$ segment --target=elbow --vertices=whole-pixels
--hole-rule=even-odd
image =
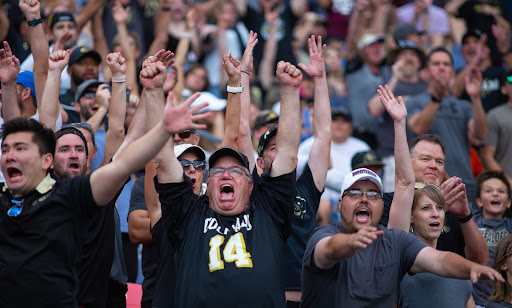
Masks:
[[[130,242],[133,244],[146,244],[151,243],[151,237],[150,234],[148,239],[148,235],[138,230],[133,230],[136,228],[129,228],[129,234]]]

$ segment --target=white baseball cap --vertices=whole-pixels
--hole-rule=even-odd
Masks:
[[[381,195],[383,194],[383,188],[381,180],[379,176],[374,172],[366,168],[360,168],[355,170],[345,175],[345,177],[341,187],[341,195],[352,186],[356,182],[364,180],[368,180],[377,185],[380,191]]]
[[[220,111],[226,108],[227,102],[225,99],[221,99],[209,92],[205,91],[199,93],[202,94],[191,104],[190,108],[192,108],[206,102],[210,104],[206,107],[200,110],[199,112],[214,111]]]
[[[177,158],[183,154],[185,152],[191,149],[197,154],[199,159],[202,160],[206,160],[206,154],[202,148],[198,146],[186,143],[184,144],[176,145],[174,148],[174,153]]]

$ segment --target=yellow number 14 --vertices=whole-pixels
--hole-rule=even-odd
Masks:
[[[250,253],[246,251],[246,247],[242,232],[237,233],[232,235],[227,242],[223,250],[224,260],[227,262],[231,262],[235,261],[236,267],[252,267],[252,262]],[[220,247],[224,241],[224,236],[217,234],[211,238],[209,243],[210,247],[209,256],[209,268],[210,272],[216,271],[224,268],[224,261],[222,261],[220,254]]]

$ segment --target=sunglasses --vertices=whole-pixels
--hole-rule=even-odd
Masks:
[[[181,139],[185,139],[190,137],[192,133],[193,134],[197,133],[194,131],[196,130],[186,130],[184,131],[183,131],[179,133],[178,134],[179,138]]]
[[[180,162],[180,163],[183,168],[184,171],[189,170],[191,165],[197,170],[204,170],[206,165],[205,161],[201,160],[198,160],[190,161],[186,159],[182,159],[178,161]]]
[[[437,185],[432,183],[416,182],[415,183],[415,189],[422,189],[426,187],[427,186],[432,186],[440,190],[441,190],[441,187]]]
[[[86,98],[88,99],[92,99],[95,98],[96,94],[96,92],[86,92],[81,96]]]
[[[8,209],[7,214],[7,215],[11,217],[15,217],[21,214],[23,207],[23,200],[12,199],[11,201],[14,205]]]

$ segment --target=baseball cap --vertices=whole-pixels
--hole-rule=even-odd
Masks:
[[[383,188],[381,180],[379,176],[374,172],[368,169],[364,168],[359,168],[345,175],[345,177],[341,187],[341,196],[343,196],[344,192],[350,188],[353,184],[359,181],[368,180],[375,184],[379,188],[381,195],[383,192]]]
[[[34,76],[33,72],[29,71],[23,71],[21,72],[20,72],[16,80],[16,83],[22,85],[27,88],[30,88],[31,92],[32,97],[33,95],[34,100],[36,100],[36,95],[34,81]]]
[[[361,50],[377,42],[384,42],[385,40],[385,36],[378,34],[368,33],[364,33],[359,40],[357,46],[359,50]]]
[[[73,51],[70,56],[69,62],[68,65],[70,66],[75,63],[79,61],[81,59],[87,56],[91,57],[92,58],[98,62],[98,66],[100,62],[101,64],[101,57],[98,52],[95,51],[86,46],[77,46]]]
[[[277,134],[277,127],[274,127],[266,132],[260,136],[257,151],[259,157],[261,157],[266,146],[269,140]]]
[[[176,157],[177,157],[181,156],[184,152],[189,151],[189,150],[195,152],[198,156],[200,160],[206,160],[206,154],[202,148],[198,146],[186,143],[184,144],[176,145],[174,148],[174,153]]]
[[[385,165],[384,164],[380,159],[376,152],[372,150],[368,150],[370,151],[364,151],[356,153],[353,157],[351,163],[352,170],[354,170],[360,168],[372,166],[382,167]]]
[[[96,87],[99,85],[104,84],[95,79],[90,79],[85,81],[79,85],[76,92],[75,93],[75,102],[78,102],[80,98],[89,87]]]
[[[331,112],[331,116],[334,117],[338,115],[340,115],[344,117],[347,121],[352,121],[352,118],[350,113],[348,109],[342,106],[335,106],[337,107],[332,107]]]
[[[401,23],[396,26],[394,31],[393,32],[393,36],[394,40],[398,43],[400,41],[407,40],[407,36],[414,34],[422,35],[425,31],[420,31],[413,25],[409,23]]]
[[[48,24],[50,25],[50,30],[52,30],[54,26],[57,22],[64,21],[70,21],[76,24],[76,22],[74,16],[72,12],[55,12],[49,16]]]
[[[462,42],[462,45],[464,45],[467,38],[472,36],[478,38],[476,39],[480,39],[481,35],[483,34],[480,30],[476,29],[469,29],[464,35],[461,42]]]
[[[72,134],[76,135],[81,138],[84,143],[86,155],[87,158],[88,156],[88,144],[86,139],[82,132],[78,129],[74,127],[70,126],[66,126],[68,127],[64,127],[54,133],[56,141],[64,135],[68,134]]]
[[[218,149],[210,156],[209,161],[209,167],[211,168],[216,164],[217,160],[225,156],[230,156],[235,158],[240,162],[248,169],[249,169],[249,163],[248,159],[245,155],[234,149],[230,147],[223,147]]]
[[[206,102],[210,104],[206,107],[200,110],[199,112],[214,111],[220,111],[226,108],[227,102],[225,99],[221,99],[216,96],[210,92],[206,91],[200,92],[201,95],[190,105],[190,108],[192,108]]]
[[[426,57],[425,53],[421,50],[417,44],[411,41],[405,40],[401,40],[397,42],[398,47],[390,52],[387,60],[389,65],[391,65],[395,63],[397,58],[401,51],[406,50],[411,50],[415,52],[420,60],[422,68],[425,65],[426,61]]]
[[[259,113],[258,117],[256,118],[255,123],[252,129],[256,129],[264,125],[271,123],[275,123],[279,120],[279,115],[276,113],[272,111],[267,110]]]

